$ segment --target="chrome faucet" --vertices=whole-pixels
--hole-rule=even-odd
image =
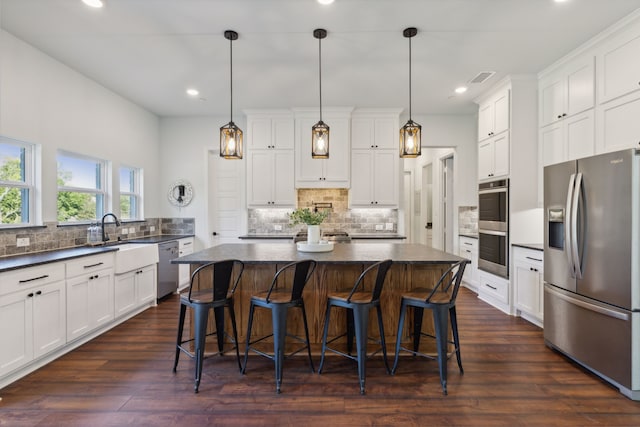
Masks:
[[[104,214],[101,221],[102,239],[103,242],[107,242],[109,240],[109,236],[105,233],[105,218],[109,216],[114,217],[116,227],[121,225],[121,223],[115,214],[109,212],[109,213]]]

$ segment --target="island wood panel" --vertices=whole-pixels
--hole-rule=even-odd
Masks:
[[[318,265],[303,293],[311,343],[314,353],[317,353],[322,342],[327,296],[334,291],[349,291],[359,276],[370,263],[354,263],[342,264],[324,263]],[[402,294],[412,288],[431,288],[449,266],[449,264],[408,264],[394,263],[388,272],[381,297],[381,303],[387,348],[393,350],[395,343]],[[269,264],[246,264],[234,300],[234,305],[241,352],[243,351],[247,332],[251,296],[268,290],[275,274],[285,263],[277,263]],[[271,311],[256,306],[251,336],[252,340],[272,333]],[[328,338],[336,337],[346,331],[346,315],[344,309],[333,307],[331,315]],[[288,311],[287,328],[289,334],[304,337],[304,328],[301,309],[295,308]],[[379,332],[376,313],[373,309],[370,314],[369,335],[374,338],[379,338]],[[423,331],[433,334],[433,319],[427,309],[423,319]],[[411,338],[410,332],[413,327],[412,317],[408,316],[405,325],[402,341],[407,343]],[[430,352],[435,351],[435,344],[430,340],[422,340],[420,350]],[[278,284],[278,288],[291,286],[292,274],[284,274]],[[209,339],[207,343],[207,352],[217,351],[215,339]],[[272,351],[272,340],[266,340],[259,348],[265,351]],[[225,309],[225,329],[231,337],[231,328],[228,313]],[[300,344],[287,338],[287,351],[298,348]],[[216,329],[212,313],[209,318],[208,334]],[[365,281],[365,289],[371,289],[374,276]],[[196,288],[201,289],[211,285],[201,282]],[[347,339],[343,337],[335,342],[344,344]],[[191,264],[192,271],[198,268],[198,264]],[[188,324],[192,330],[192,321],[189,316]]]

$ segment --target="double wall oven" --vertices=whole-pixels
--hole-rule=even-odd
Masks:
[[[509,179],[479,183],[479,200],[478,235],[479,239],[478,262],[478,269],[503,277],[508,278],[509,218]]]

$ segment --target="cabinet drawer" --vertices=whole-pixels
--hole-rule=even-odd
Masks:
[[[0,274],[0,295],[7,294],[16,291],[55,282],[60,280],[64,280],[65,272],[64,263],[51,263],[39,266],[24,268]]]
[[[184,253],[191,253],[193,252],[194,240],[191,236],[190,238],[183,238],[178,240],[179,244],[179,250],[182,251],[187,251]]]
[[[539,271],[543,271],[543,252],[535,250],[518,247],[513,247],[513,263],[520,262],[526,263],[530,265],[535,268],[539,268]]]
[[[493,280],[484,275],[482,275],[480,279],[480,287],[479,292],[482,294],[488,295],[505,304],[509,304],[509,290],[508,281],[499,279]]]
[[[112,268],[114,265],[114,253],[109,253],[107,254],[103,254],[83,257],[70,261],[66,263],[66,272],[67,278],[74,277],[107,268]]]

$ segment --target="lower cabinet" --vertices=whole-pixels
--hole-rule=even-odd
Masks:
[[[67,340],[70,341],[88,333],[114,319],[113,303],[114,299],[113,284],[113,269],[104,269],[67,280],[67,303],[68,307],[67,320]]]
[[[510,285],[509,280],[481,270],[478,270],[478,297],[488,303],[508,314],[511,314],[510,293]]]
[[[537,325],[542,327],[543,321],[543,252],[531,249],[514,246],[512,251],[513,257],[513,263],[512,274],[514,286],[514,303],[517,314]]]
[[[156,299],[157,293],[156,289],[157,283],[156,278],[157,268],[156,263],[124,274],[115,275],[114,290],[114,305],[116,318],[126,314],[146,304],[151,303]]]
[[[190,283],[190,279],[191,273],[189,264],[179,264],[179,277],[178,292],[188,287]],[[193,237],[178,239],[179,245],[179,255],[180,257],[188,255],[193,253],[194,249],[194,239]]]
[[[465,268],[463,278],[463,282],[466,287],[477,292],[478,284],[478,272],[477,268],[478,252],[478,239],[470,237],[460,236],[459,239],[459,244],[458,255],[471,261]]]

